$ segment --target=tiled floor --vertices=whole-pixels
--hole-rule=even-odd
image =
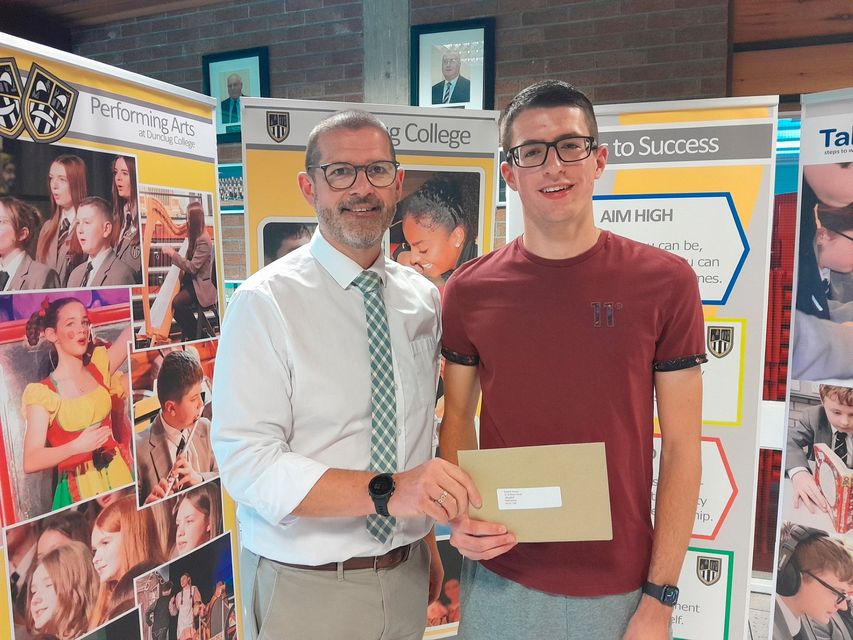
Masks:
[[[753,592],[750,597],[749,628],[750,634],[749,636],[750,640],[768,640],[771,597],[767,594]]]

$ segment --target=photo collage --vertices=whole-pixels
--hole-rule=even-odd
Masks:
[[[5,170],[0,202],[0,507],[10,622],[14,640],[166,640],[233,640],[237,635],[231,532],[224,532],[222,492],[210,440],[211,401],[220,321],[215,260],[214,193],[139,183],[141,157],[72,146],[3,139],[0,151]]]

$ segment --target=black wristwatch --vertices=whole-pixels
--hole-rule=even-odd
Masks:
[[[650,582],[646,582],[643,587],[643,593],[652,597],[658,600],[665,605],[669,606],[673,606],[678,603],[679,590],[677,586],[671,585],[658,585]]]
[[[388,508],[388,503],[395,490],[396,486],[395,482],[391,474],[385,473],[374,476],[370,481],[368,487],[368,492],[375,506],[376,513],[382,516],[389,516]]]

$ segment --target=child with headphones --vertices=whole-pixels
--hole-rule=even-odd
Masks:
[[[818,638],[827,638],[849,640],[851,636],[846,624],[838,614],[849,609],[849,593],[853,588],[853,558],[841,541],[830,538],[826,532],[797,524],[787,523],[782,526],[776,587],[777,594],[774,621],[773,640],[814,640]]]

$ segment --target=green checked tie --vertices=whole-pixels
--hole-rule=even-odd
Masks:
[[[380,278],[377,273],[365,270],[351,283],[363,293],[367,327],[368,345],[371,369],[371,403],[372,423],[370,469],[379,473],[392,473],[396,471],[396,400],[391,346],[386,311],[382,295]],[[372,514],[367,517],[367,529],[378,541],[384,543],[390,536],[396,522],[395,518]]]

